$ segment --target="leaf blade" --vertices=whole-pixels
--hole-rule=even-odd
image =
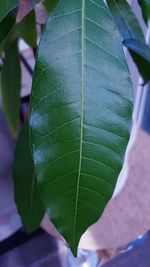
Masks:
[[[150,1],[146,0],[138,0],[138,2],[141,8],[142,12],[143,18],[146,24],[147,24],[150,17]]]
[[[116,22],[117,26],[119,30],[123,40],[123,44],[128,48],[127,44],[129,40],[131,46],[131,42],[135,44],[136,42],[136,46],[132,44],[132,50],[128,49],[133,60],[136,65],[138,70],[140,74],[143,79],[144,83],[148,82],[150,78],[150,70],[148,57],[146,60],[146,57],[143,58],[144,51],[143,49],[143,53],[139,53],[139,50],[142,51],[142,47],[145,47],[147,51],[149,49],[146,45],[145,39],[139,24],[135,16],[126,0],[117,0],[119,1],[113,0],[107,0],[108,5]],[[139,49],[138,47],[139,44]],[[147,55],[148,56],[148,52]]]
[[[42,0],[20,0],[20,3],[17,16],[17,22],[19,23],[26,15],[32,11],[33,8],[34,10],[34,6]]]
[[[135,63],[136,64],[140,74],[141,74],[146,84],[150,79],[150,47],[147,45],[143,43],[138,40],[134,39],[126,39],[128,40],[124,40],[123,45],[128,48],[133,59]]]
[[[21,73],[20,60],[18,48],[18,41],[14,41],[5,52],[5,57],[4,62],[2,68],[1,76],[2,92],[2,98],[3,110],[8,124],[14,136],[16,136],[16,132],[18,127],[19,122],[20,110],[20,100],[21,80]],[[9,74],[9,78],[8,80],[8,76]],[[12,63],[13,61],[14,65]],[[15,64],[15,69],[14,67]]]
[[[79,240],[84,231],[93,223],[98,220],[113,192],[123,160],[126,145],[128,141],[132,106],[131,83],[118,32],[107,8],[103,1],[76,1],[60,0],[48,20],[40,45],[33,81],[31,103],[30,126],[34,160],[37,172],[37,177],[44,203],[50,218],[60,232],[66,239],[75,255]]]
[[[16,17],[16,11],[18,10],[14,9],[13,10],[9,12],[9,13],[0,23],[0,44],[2,43],[9,33],[13,27],[15,23]]]
[[[0,23],[8,14],[8,13],[19,5],[19,0],[6,0],[8,1],[2,0],[0,4]]]
[[[36,48],[37,42],[37,37],[36,24],[35,11],[33,10],[30,12],[25,16],[24,17],[18,25],[17,23],[17,29],[19,32],[20,38],[21,36],[24,40],[30,47],[35,48]]]
[[[141,41],[145,42],[145,40],[143,32],[137,19],[130,6],[126,0],[118,0],[120,1],[112,0],[107,0],[107,3],[110,10],[111,11],[114,18],[121,34],[123,39],[128,39],[132,38],[141,40]]]
[[[23,223],[29,233],[30,232],[36,230],[39,226],[42,219],[44,215],[44,210],[41,198],[37,184],[32,156],[31,155],[29,140],[29,127],[27,123],[23,127],[21,131],[17,142],[14,160],[13,172],[14,184],[14,190],[15,188],[14,195],[16,204]]]

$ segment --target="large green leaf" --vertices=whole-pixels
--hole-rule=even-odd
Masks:
[[[19,5],[19,0],[1,0],[0,3],[0,23],[8,14],[8,13]]]
[[[37,229],[44,215],[44,210],[42,202],[37,184],[37,180],[36,180],[34,167],[33,160],[31,154],[29,140],[29,127],[27,123],[22,129],[19,136],[16,147],[14,162],[14,168],[13,172],[14,180],[15,200],[18,208],[18,211],[21,217],[23,223],[28,231],[32,231]]]
[[[14,136],[16,133],[19,121],[20,107],[20,99],[21,79],[21,74],[20,61],[17,41],[14,41],[5,51],[5,57],[4,62],[2,68],[1,80],[2,84],[2,96],[3,110],[8,124]]]
[[[75,256],[80,237],[89,226],[98,220],[112,195],[116,184],[117,178],[123,163],[126,146],[128,142],[132,108],[132,88],[129,74],[123,52],[119,33],[109,12],[103,0],[60,0],[48,20],[39,48],[33,81],[30,120],[32,145],[37,177],[45,207],[49,216],[59,231],[65,237]]]

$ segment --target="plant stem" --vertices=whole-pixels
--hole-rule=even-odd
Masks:
[[[23,64],[26,69],[32,78],[33,74],[33,71],[29,64],[22,54],[21,53],[20,57]]]

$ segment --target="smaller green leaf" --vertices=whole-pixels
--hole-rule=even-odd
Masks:
[[[148,82],[150,79],[150,47],[147,45],[143,43],[138,40],[134,39],[128,39],[123,41],[123,45],[128,48],[131,54],[133,59],[137,66],[139,71],[144,79],[145,82]]]
[[[9,32],[10,32],[13,27],[15,23],[17,11],[17,9],[13,9],[0,23],[0,43],[2,43],[7,36]]]
[[[14,41],[5,51],[5,57],[2,69],[1,77],[2,87],[2,96],[3,110],[8,124],[14,136],[16,135],[16,133],[18,126],[19,122],[20,106],[20,99],[21,79],[21,73],[20,60],[17,41]]]
[[[36,181],[34,166],[30,149],[29,138],[29,127],[27,122],[22,129],[19,136],[16,147],[14,162],[13,175],[14,179],[15,199],[20,216],[24,225],[29,232],[37,229],[45,213],[37,184],[37,179]]]
[[[35,48],[36,46],[37,39],[36,24],[35,11],[33,10],[25,16],[20,23],[16,26],[18,30],[20,37],[22,37],[24,40],[30,47]]]
[[[117,25],[123,40],[123,44],[128,48],[132,58],[136,65],[145,83],[149,81],[150,80],[149,61],[147,57],[145,56],[149,57],[148,53],[150,48],[146,46],[146,44],[143,33],[137,19],[132,11],[130,6],[127,2],[126,0],[107,0],[108,5]],[[147,52],[144,53],[144,52],[145,47]]]
[[[6,0],[8,1],[4,0],[1,0],[0,3],[0,23],[8,14],[8,13],[19,5],[19,0]]]
[[[126,0],[107,0],[107,3],[110,10],[115,20],[121,35],[123,39],[128,39],[133,38],[138,39],[144,42],[145,42],[144,34],[143,33],[139,23],[136,17],[131,8],[131,7]]]
[[[35,5],[42,1],[43,0],[20,0],[20,1],[17,17],[17,22],[19,22],[32,10],[33,10]]]
[[[44,2],[43,0],[43,4],[45,8],[48,13],[52,12],[52,11],[58,2],[58,0],[50,0],[52,1],[48,0],[45,0]]]
[[[147,45],[143,43],[138,40],[134,39],[128,39],[123,41],[124,46],[126,46],[126,47],[134,52],[135,52],[139,55],[144,59],[150,63],[150,47]]]
[[[138,0],[138,2],[141,8],[142,12],[143,18],[146,24],[147,24],[150,17],[150,0]]]

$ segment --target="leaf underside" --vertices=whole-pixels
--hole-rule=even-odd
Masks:
[[[31,138],[33,146],[33,154],[38,182],[46,210],[50,218],[60,232],[64,236],[73,252],[76,256],[77,247],[81,236],[89,226],[98,220],[112,195],[115,187],[118,175],[121,169],[129,136],[129,131],[132,109],[132,87],[128,70],[125,60],[119,35],[115,24],[106,6],[102,0],[60,0],[48,20],[40,45],[33,81],[31,101],[30,123],[31,129]]]

